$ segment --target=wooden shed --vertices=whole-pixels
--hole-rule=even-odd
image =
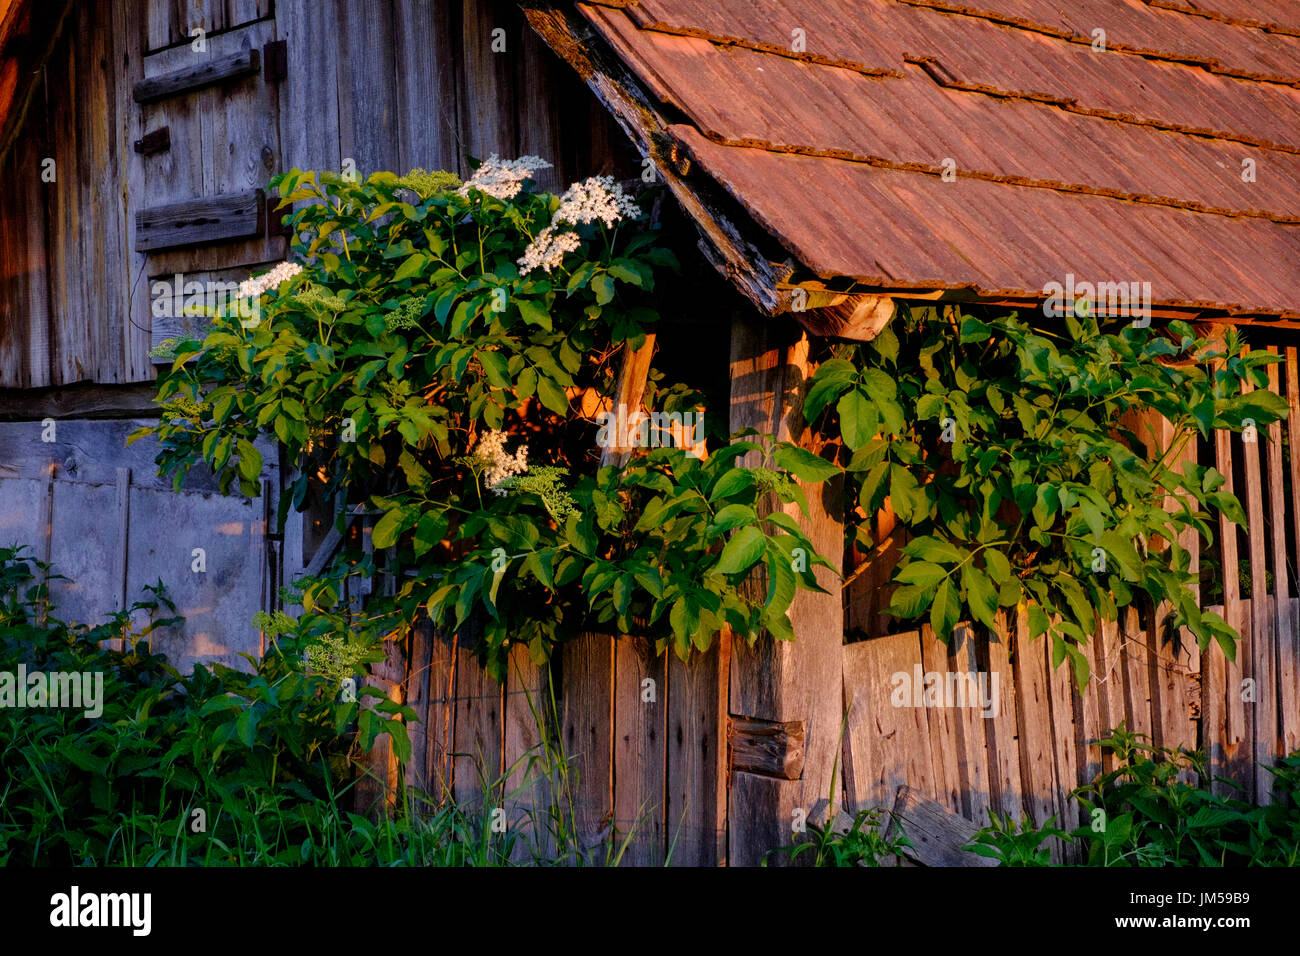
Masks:
[[[1223,436],[1209,454],[1246,500],[1248,527],[1222,529],[1221,567],[1249,559],[1250,600],[1228,574],[1220,609],[1244,637],[1236,662],[1159,640],[1154,622],[1129,615],[1088,645],[1096,680],[1083,695],[1019,621],[945,645],[929,630],[882,633],[878,573],[853,574],[861,557],[845,553],[842,504],[815,495],[807,532],[853,583],[826,575],[827,595],[801,591],[791,613],[797,640],[718,647],[686,667],[632,639],[584,634],[557,661],[557,723],[581,770],[579,811],[591,836],[637,824],[632,861],[748,865],[791,839],[792,822],[841,807],[898,806],[905,816],[984,824],[989,810],[1079,822],[1069,791],[1102,767],[1095,739],[1122,720],[1162,745],[1204,748],[1214,768],[1266,799],[1271,780],[1255,763],[1300,748],[1300,458],[1289,453],[1300,440],[1300,12],[1284,0],[969,0],[610,1],[573,4],[538,0],[0,0],[0,542],[26,541],[69,577],[58,598],[82,621],[124,605],[141,586],[162,577],[188,621],[162,648],[183,664],[259,650],[251,614],[274,606],[277,586],[329,552],[328,522],[300,515],[279,535],[270,524],[287,472],[268,443],[261,499],[224,497],[200,477],[178,492],[155,477],[151,447],[122,440],[153,408],[154,346],[186,331],[187,317],[154,314],[157,283],[242,278],[286,255],[265,182],[286,169],[467,169],[470,156],[538,154],[554,163],[540,184],[553,189],[596,172],[628,177],[653,169],[696,238],[694,323],[717,332],[716,378],[730,381],[730,424],[801,442],[808,432],[800,410],[816,338],[871,339],[906,301],[1039,308],[1051,281],[1146,279],[1154,318],[1251,327],[1252,340],[1283,355],[1269,382],[1292,411],[1257,444]],[[456,643],[415,632],[379,673],[423,715],[410,779],[471,797],[480,772],[501,772],[537,742],[527,702],[547,681],[522,655],[502,689]],[[1002,672],[1010,694],[998,715],[890,707],[887,675],[912,669]],[[644,676],[663,687],[657,709],[639,706]],[[195,574],[192,538],[221,542]],[[1238,686],[1248,677],[1267,690],[1244,705]]]

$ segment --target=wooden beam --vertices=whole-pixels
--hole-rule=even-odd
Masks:
[[[523,3],[529,23],[555,53],[572,66],[625,132],[642,156],[651,160],[659,178],[663,180],[701,232],[700,248],[705,257],[766,315],[779,312],[778,275],[770,261],[723,209],[724,200],[697,181],[687,187],[684,174],[677,169],[677,153],[666,131],[668,124],[639,82],[581,17],[537,0]]]
[[[796,637],[793,642],[779,641],[764,632],[751,645],[738,641],[733,644],[730,679],[730,713],[748,718],[805,726],[805,761],[799,779],[787,780],[738,771],[732,774],[733,787],[729,809],[730,862],[734,865],[757,865],[772,846],[769,839],[780,831],[786,844],[796,839],[790,825],[800,817],[817,823],[829,818],[840,801],[835,769],[841,744],[844,616],[838,574],[818,567],[817,578],[827,593],[798,591],[789,613]],[[802,402],[814,371],[807,334],[790,341],[789,327],[752,315],[737,315],[732,322],[730,427],[734,431],[745,427],[811,448],[810,433],[802,416]],[[810,503],[807,517],[794,506],[785,506],[809,536],[814,547],[838,570],[843,564],[842,484],[834,479],[824,484],[801,484]],[[763,601],[768,586],[761,571],[744,584],[751,599]]]
[[[637,350],[625,346],[617,389],[611,411],[616,422],[625,420],[619,413],[621,405],[626,411],[626,416],[629,421],[633,413],[640,412],[654,349],[656,336],[652,333],[646,335],[644,344]],[[612,465],[620,466],[626,463],[634,446],[628,442],[628,436],[619,434],[620,429],[612,428],[613,441],[602,450],[601,467]]]
[[[147,208],[137,211],[135,251],[142,252],[171,247],[194,245],[261,235],[264,227],[265,202],[262,190],[256,189]]]
[[[896,310],[894,300],[887,296],[864,295],[842,297],[843,301],[821,308],[811,308],[791,311],[798,322],[810,333],[817,336],[867,342],[877,337],[893,318]]]
[[[148,104],[162,99],[187,93],[217,84],[256,74],[260,68],[260,56],[258,50],[244,49],[229,55],[208,59],[194,65],[140,81],[133,88],[133,99],[138,104]]]
[[[805,727],[801,721],[782,722],[733,717],[728,720],[729,766],[731,770],[739,770],[787,780],[798,780],[803,771],[805,754]]]
[[[161,409],[154,402],[157,390],[153,382],[124,385],[81,384],[33,389],[0,389],[0,421],[39,421],[46,418],[63,419],[100,419],[158,417]]]

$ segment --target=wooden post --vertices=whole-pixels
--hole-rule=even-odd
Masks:
[[[737,640],[732,649],[729,702],[732,717],[803,724],[806,753],[800,779],[790,780],[732,769],[729,799],[729,861],[734,865],[758,865],[767,851],[796,842],[795,824],[801,819],[824,821],[840,802],[842,772],[832,786],[842,729],[843,615],[839,576],[823,568],[816,573],[827,594],[799,590],[790,611],[796,639],[788,644],[763,633],[752,646]],[[801,408],[813,370],[808,335],[796,333],[791,325],[747,315],[733,317],[730,376],[732,381],[730,423],[732,430],[750,426],[781,441],[809,442]],[[836,569],[842,569],[843,526],[840,482],[805,487],[810,513],[806,518],[791,508],[815,547]],[[752,581],[753,585],[766,592],[766,581]]]
[[[615,423],[624,421],[624,415],[620,415],[620,407],[624,408],[627,421],[640,411],[655,344],[655,334],[647,334],[643,346],[634,350],[625,346],[616,395],[611,411]],[[621,429],[612,429],[612,443],[602,450],[601,467],[625,464],[634,446],[628,436],[620,433]]]
[[[1241,648],[1235,661],[1228,661],[1220,648],[1212,645],[1207,650],[1208,658],[1203,665],[1202,719],[1203,723],[1202,746],[1207,752],[1211,778],[1230,775],[1239,764],[1241,742],[1246,739],[1245,714],[1240,692]],[[1238,528],[1221,512],[1219,520],[1221,571],[1223,591],[1223,619],[1244,637],[1244,610],[1240,597],[1238,561]],[[1226,478],[1222,491],[1234,494],[1232,434],[1222,430],[1215,430],[1216,468]],[[1232,791],[1225,784],[1212,781],[1211,788],[1222,796]],[[1224,360],[1215,362],[1216,373],[1224,367]]]
[[[117,549],[114,554],[114,565],[112,577],[116,607],[118,611],[125,611],[128,606],[127,588],[130,520],[129,513],[131,478],[131,468],[120,467],[116,469],[117,545]],[[117,643],[120,650],[125,650],[125,632],[119,636]]]

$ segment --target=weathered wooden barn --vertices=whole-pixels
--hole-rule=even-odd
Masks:
[[[591,173],[656,171],[697,237],[700,292],[691,321],[720,333],[717,378],[730,377],[731,425],[801,440],[799,390],[810,374],[810,336],[870,337],[891,319],[898,299],[1039,307],[1049,282],[1147,280],[1155,317],[1251,326],[1252,342],[1284,353],[1269,386],[1290,401],[1290,418],[1252,444],[1225,435],[1207,452],[1245,499],[1248,527],[1223,526],[1216,559],[1231,570],[1247,559],[1251,598],[1226,574],[1221,609],[1244,636],[1236,661],[1160,642],[1152,623],[1132,615],[1101,632],[1087,650],[1097,679],[1083,696],[1018,623],[945,646],[928,630],[883,635],[878,594],[888,569],[855,575],[852,587],[797,597],[794,643],[721,646],[686,668],[625,637],[583,635],[557,663],[558,723],[581,772],[579,810],[591,835],[638,822],[633,861],[748,865],[791,838],[791,821],[829,806],[894,806],[938,847],[990,810],[1078,821],[1068,790],[1096,775],[1103,758],[1091,741],[1122,720],[1162,744],[1205,748],[1214,768],[1265,799],[1271,779],[1253,763],[1300,747],[1300,457],[1289,453],[1300,440],[1300,10],[1286,0],[714,0],[614,0],[577,4],[496,0],[0,0],[0,540],[29,542],[69,577],[58,598],[83,620],[104,613],[161,576],[188,620],[163,648],[183,663],[258,649],[251,613],[273,603],[275,586],[320,555],[324,524],[300,517],[279,537],[268,526],[284,473],[269,453],[262,499],[222,498],[200,478],[176,493],[154,478],[151,448],[121,440],[152,408],[150,347],[177,334],[184,319],[154,317],[149,289],[172,278],[240,278],[285,256],[263,189],[270,174],[287,169],[465,169],[468,156],[538,154],[554,163],[542,185],[556,187]],[[547,676],[521,659],[502,690],[456,645],[417,632],[386,669],[395,693],[424,713],[411,773],[416,783],[472,796],[480,772],[507,769],[537,741],[525,692],[540,693]],[[999,715],[890,707],[888,674],[924,669],[999,671],[1007,688]],[[813,542],[852,572],[837,504],[814,497]],[[220,542],[201,575],[190,572],[192,538]],[[639,705],[644,675],[665,688],[655,709]],[[1263,690],[1244,703],[1238,686],[1249,677]]]

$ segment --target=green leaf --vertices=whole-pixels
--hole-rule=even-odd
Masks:
[[[255,480],[260,473],[262,466],[262,455],[251,443],[242,439],[237,442],[237,448],[239,456],[239,471],[242,476],[250,481]]]
[[[247,747],[254,747],[256,740],[256,730],[259,719],[257,712],[253,707],[249,706],[240,715],[236,722],[236,731],[239,738]]]
[[[378,520],[372,531],[372,543],[375,548],[387,548],[393,546],[398,538],[408,525],[408,521],[411,517],[410,512],[415,510],[409,506],[399,506],[388,511]]]
[[[729,574],[741,573],[751,567],[763,554],[765,537],[758,527],[751,525],[741,529],[728,541],[721,554],[716,570]]]
[[[709,496],[710,502],[739,493],[752,487],[755,480],[754,475],[748,469],[738,468],[726,472],[719,478]]]
[[[780,444],[775,451],[775,461],[778,466],[806,482],[822,482],[839,473],[841,469],[836,465],[805,449],[787,444]]]
[[[923,536],[913,539],[904,546],[903,552],[910,557],[926,561],[950,564],[959,563],[965,556],[964,552],[951,543],[933,536]]]
[[[894,580],[902,584],[909,584],[924,587],[931,587],[948,577],[949,571],[939,565],[922,561],[911,561],[906,564],[896,573]]]
[[[393,281],[398,282],[415,276],[423,267],[427,261],[426,255],[417,252],[406,259],[393,275]]]
[[[726,506],[720,510],[714,518],[711,529],[714,533],[727,532],[739,526],[757,521],[757,515],[753,508],[747,505],[734,503]]]
[[[841,430],[845,442],[851,450],[855,450],[874,438],[878,430],[878,418],[875,406],[859,389],[852,389],[844,394],[839,400],[836,407],[840,418]]]
[[[527,298],[518,298],[516,303],[525,322],[539,327],[547,331],[553,330],[551,314],[537,302]]]
[[[498,352],[487,350],[476,351],[476,356],[484,370],[486,377],[493,386],[509,390],[513,384],[508,372],[508,363],[506,357]]]
[[[962,585],[966,593],[966,602],[976,620],[990,628],[995,627],[995,616],[998,605],[997,594],[988,576],[970,564],[962,566]]]
[[[960,604],[958,591],[951,578],[947,578],[937,588],[930,610],[930,622],[937,636],[944,640],[948,637],[959,620]]]
[[[597,304],[604,306],[614,299],[615,291],[615,286],[613,280],[606,274],[602,273],[594,277],[591,282],[591,287],[596,294]]]
[[[1000,585],[1009,580],[1012,574],[1010,564],[1006,556],[1001,552],[990,547],[983,550],[982,554],[987,572],[994,582]]]
[[[544,375],[538,377],[537,386],[537,394],[546,408],[560,416],[566,415],[569,409],[569,402],[563,390],[550,378]]]
[[[895,589],[888,610],[890,615],[901,620],[910,620],[919,617],[930,604],[936,591],[932,585],[906,585]]]

